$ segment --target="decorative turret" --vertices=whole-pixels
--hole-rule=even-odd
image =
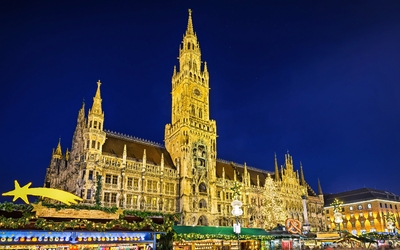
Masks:
[[[322,188],[320,183],[320,179],[318,177],[318,195],[321,196],[323,195]]]
[[[127,153],[126,144],[124,144],[123,154],[122,159],[122,167],[126,167],[126,163]]]
[[[275,174],[275,179],[276,183],[278,181],[280,181],[279,171],[278,167],[278,163],[276,153],[274,153],[274,158]]]
[[[102,147],[104,143],[106,138],[106,134],[103,130],[104,118],[104,113],[102,110],[102,101],[100,91],[101,81],[100,83],[100,79],[97,83],[97,88],[96,93],[93,99],[93,104],[91,108],[88,113],[88,121],[87,126],[84,131],[84,139],[86,143],[85,148],[89,153],[90,160],[97,161],[99,156],[100,156],[102,151]],[[81,112],[84,112],[82,107],[77,120],[81,119]]]
[[[93,103],[92,108],[93,109],[89,110],[89,114],[94,114],[102,116],[104,115],[102,109],[102,101],[100,93],[100,88],[101,84],[100,80],[98,80],[97,85],[98,85],[96,93],[94,98],[93,99]]]
[[[188,11],[189,12],[188,21],[186,33],[186,36],[191,35],[195,35],[193,27],[192,18],[191,14],[192,12],[190,8]]]
[[[62,151],[61,147],[60,142],[61,139],[60,138],[57,146],[55,150],[53,148],[52,158],[55,159],[62,159]]]
[[[68,161],[70,156],[70,152],[69,151],[67,147],[65,155],[65,160]]]
[[[285,166],[287,170],[289,170],[293,171],[293,161],[292,157],[289,153],[289,152],[288,150],[286,155],[285,153]]]
[[[304,186],[306,185],[305,178],[304,179],[304,174],[302,166],[302,164],[300,161],[300,179],[301,177],[300,182],[300,184]]]

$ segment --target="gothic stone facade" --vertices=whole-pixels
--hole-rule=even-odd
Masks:
[[[103,112],[99,80],[91,108],[85,116],[85,105],[80,109],[70,151],[62,152],[60,142],[54,151],[45,178],[45,186],[66,190],[81,196],[85,203],[95,203],[96,191],[104,206],[116,206],[131,209],[182,213],[181,225],[231,225],[233,219],[231,214],[232,188],[234,181],[240,182],[242,186],[243,215],[241,219],[244,226],[257,227],[262,226],[260,214],[263,197],[263,187],[266,178],[273,177],[288,217],[303,220],[302,194],[306,194],[310,223],[315,230],[322,230],[325,226],[322,219],[323,207],[322,191],[317,195],[305,181],[302,166],[299,172],[294,170],[292,156],[285,154],[284,164],[279,168],[276,156],[272,172],[223,160],[217,159],[217,130],[216,121],[209,118],[209,75],[206,62],[202,65],[200,47],[193,27],[191,14],[189,14],[187,29],[179,50],[179,69],[174,67],[172,79],[172,123],[165,125],[165,146],[129,136],[105,130],[103,126],[105,122],[105,116]],[[270,168],[268,164],[262,168]]]

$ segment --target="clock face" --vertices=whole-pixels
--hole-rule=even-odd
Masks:
[[[200,90],[198,89],[194,89],[194,93],[196,96],[200,96],[201,94]]]

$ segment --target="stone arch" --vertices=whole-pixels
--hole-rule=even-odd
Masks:
[[[202,193],[207,193],[207,187],[205,183],[203,181],[201,184],[200,182],[199,188],[199,192]]]
[[[199,208],[202,209],[206,209],[207,207],[207,203],[205,199],[201,199],[199,203]]]
[[[208,226],[208,220],[206,216],[205,215],[201,215],[198,220],[198,221],[197,225],[202,226]]]

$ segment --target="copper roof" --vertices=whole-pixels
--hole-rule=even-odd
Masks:
[[[221,159],[217,159],[216,164],[216,174],[217,178],[222,178],[222,169],[224,169],[225,173],[225,179],[232,180],[234,180],[234,174],[236,170],[237,175],[236,177],[238,181],[242,181],[243,174],[244,170],[244,165],[227,161]],[[259,178],[260,186],[264,186],[265,179],[269,173],[273,179],[273,177],[274,173],[272,172],[254,168],[253,167],[245,166],[247,167],[247,171],[250,175],[251,186],[252,185],[257,185],[257,175],[259,175]]]
[[[124,145],[126,145],[127,157],[137,161],[142,161],[143,159],[144,150],[146,150],[146,161],[152,163],[156,165],[161,165],[161,155],[164,154],[164,166],[171,168],[176,169],[170,156],[165,147],[160,144],[143,140],[120,134],[114,133],[115,132],[106,131],[106,140],[103,146],[102,151],[106,154],[113,155],[117,157],[122,158],[123,155]]]
[[[368,188],[360,188],[362,189],[358,189],[339,193],[335,194],[325,194],[324,197],[325,202],[326,206],[330,206],[330,205],[334,200],[336,198],[341,201],[345,204],[347,203],[360,202],[373,199],[378,199],[391,201],[395,201],[399,202],[400,201],[400,197],[397,195],[387,191],[379,190]]]

